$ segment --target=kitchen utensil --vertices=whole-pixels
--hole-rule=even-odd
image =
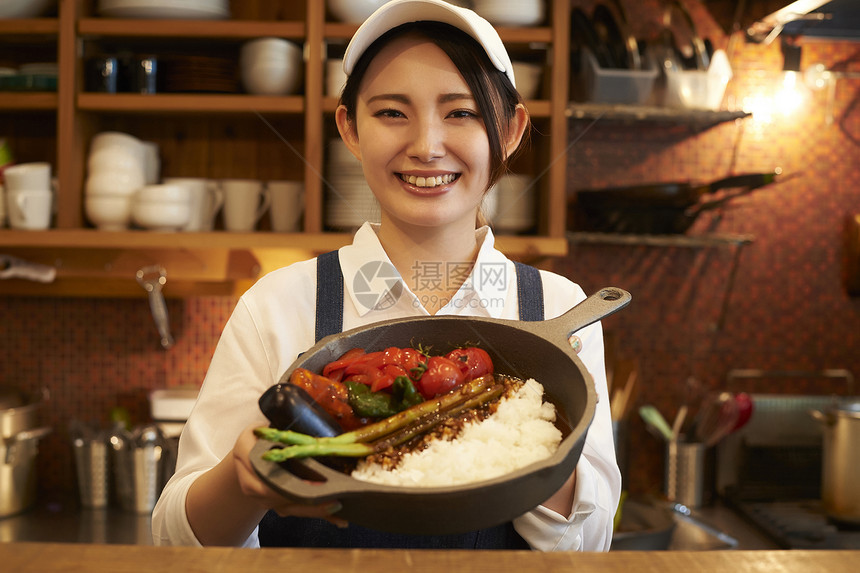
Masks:
[[[679,438],[688,410],[688,406],[685,404],[678,408],[679,409],[673,422],[672,427],[672,431],[673,439],[677,440]]]
[[[739,414],[739,409],[733,394],[729,392],[723,392],[708,396],[702,406],[699,419],[696,426],[696,438],[708,447],[714,445],[734,430]]]
[[[856,399],[845,399],[824,410],[812,410],[811,415],[820,422],[823,428],[822,491],[822,503],[828,516],[835,521],[855,526],[860,525],[860,483],[857,478],[860,468],[860,402]]]
[[[681,503],[673,503],[671,508],[680,518],[694,525],[729,546],[729,548],[735,548],[739,545],[739,541],[735,538],[699,518],[693,513],[692,509]]]
[[[640,415],[650,429],[656,431],[658,435],[662,436],[665,440],[669,441],[673,440],[674,435],[672,429],[668,424],[660,412],[653,405],[643,405],[639,410]]]
[[[593,25],[599,39],[609,49],[614,67],[624,69],[637,70],[641,68],[641,60],[637,41],[628,28],[620,2],[616,1],[610,4],[597,4],[594,8],[592,16]]]
[[[681,234],[688,230],[702,212],[719,207],[733,199],[775,182],[783,170],[777,169],[769,173],[755,173],[732,176],[704,184],[698,184],[689,182],[661,183],[600,189],[588,189],[578,190],[575,195],[575,205],[581,209],[574,210],[572,220],[578,220],[578,225],[586,229],[601,232],[654,234]],[[734,192],[717,198],[710,197],[718,190],[740,188]]]
[[[602,42],[589,16],[580,8],[576,7],[571,9],[571,27],[572,47],[579,50],[588,49],[594,56],[600,68],[611,68],[615,67],[612,55],[608,47]],[[579,59],[571,57],[571,61]]]
[[[159,334],[162,348],[167,349],[173,346],[174,340],[170,332],[168,312],[162,289],[166,282],[166,270],[159,265],[151,265],[138,270],[136,274],[137,281],[149,295],[150,308]]]
[[[671,511],[664,504],[660,505],[641,499],[631,499],[626,500],[623,508],[624,512],[620,520],[619,525],[612,537],[612,551],[663,551],[669,549],[676,524]]]
[[[262,479],[289,499],[303,503],[319,503],[338,499],[344,507],[337,515],[353,523],[380,530],[419,534],[443,534],[470,531],[505,522],[537,506],[561,487],[576,466],[596,407],[596,394],[591,377],[569,343],[572,333],[625,307],[631,299],[629,293],[617,288],[604,288],[558,318],[539,322],[448,316],[392,320],[362,327],[325,338],[298,358],[286,372],[286,377],[298,366],[318,373],[328,363],[355,347],[371,351],[397,346],[421,345],[441,354],[466,343],[481,345],[491,355],[497,372],[524,378],[534,378],[543,385],[548,396],[557,406],[564,437],[557,451],[548,458],[498,478],[460,486],[423,488],[390,486],[358,481],[314,459],[293,460],[289,468],[262,459],[262,454],[273,445],[260,440],[251,452],[252,464]]]
[[[664,13],[663,24],[667,30],[673,30],[671,36],[673,40],[677,38],[686,38],[686,42],[673,44],[679,54],[684,68],[689,69],[707,70],[709,66],[708,51],[703,40],[699,35],[692,16],[683,4],[678,0],[668,0]],[[677,21],[674,17],[675,13],[681,16],[682,24],[681,30],[676,26]],[[686,54],[690,51],[691,55]]]

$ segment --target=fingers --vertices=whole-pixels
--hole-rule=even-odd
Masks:
[[[236,473],[240,487],[244,495],[251,501],[266,509],[271,509],[282,517],[291,516],[323,519],[339,527],[346,527],[349,522],[333,515],[343,508],[339,501],[331,501],[318,504],[300,504],[287,500],[280,494],[269,487],[257,474],[252,465],[250,458],[250,453],[258,440],[253,431],[259,425],[253,425],[245,429],[239,436],[232,452]]]

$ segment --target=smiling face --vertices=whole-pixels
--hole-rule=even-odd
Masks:
[[[383,223],[395,220],[399,225],[419,226],[468,225],[474,228],[477,211],[489,183],[491,167],[489,138],[479,108],[465,80],[446,53],[430,40],[410,33],[393,40],[374,57],[361,82],[352,119],[348,119],[346,110],[342,105],[337,112],[338,127],[348,147],[362,162],[365,176],[381,206]]]

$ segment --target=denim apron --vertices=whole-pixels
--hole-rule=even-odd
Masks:
[[[430,536],[426,535],[398,534],[379,531],[352,524],[345,528],[340,528],[322,519],[291,517],[280,517],[273,511],[269,511],[259,523],[259,539],[262,546],[275,547],[352,548],[457,549],[529,549],[528,544],[516,532],[510,522],[489,528],[460,534]],[[318,256],[316,318],[316,340],[342,331],[343,297],[343,279],[337,250]],[[543,320],[544,315],[542,284],[538,269],[515,261],[517,276],[520,320],[531,321]]]

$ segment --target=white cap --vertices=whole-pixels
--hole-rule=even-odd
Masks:
[[[343,62],[343,68],[346,74],[350,75],[357,61],[369,46],[381,36],[393,28],[406,23],[421,21],[434,21],[449,24],[468,34],[481,44],[495,67],[506,74],[515,87],[515,81],[512,63],[503,43],[494,27],[486,20],[471,10],[453,5],[441,0],[392,0],[379,8],[360,26],[348,45]]]

